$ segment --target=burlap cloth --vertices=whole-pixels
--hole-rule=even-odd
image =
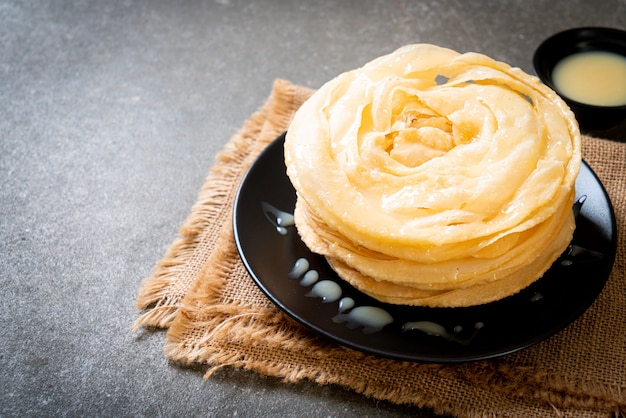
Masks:
[[[321,340],[277,309],[253,283],[240,260],[234,244],[231,219],[234,196],[243,174],[262,149],[286,129],[293,114],[312,91],[283,80],[277,80],[267,101],[230,140],[218,156],[190,213],[180,230],[180,235],[157,265],[152,275],[143,281],[136,304],[142,311],[135,328],[167,328],[165,350],[169,358],[184,365],[202,364],[208,367],[207,378],[220,368],[227,366],[244,369],[294,382],[306,379],[322,384],[336,384],[373,398],[433,408],[437,412],[460,416],[544,417],[565,416],[617,416],[626,410],[626,143],[584,137],[584,158],[598,175],[608,191],[616,212],[619,242],[615,266],[603,292],[586,313],[563,331],[543,342],[517,353],[493,360],[452,365],[424,364],[377,358]]]

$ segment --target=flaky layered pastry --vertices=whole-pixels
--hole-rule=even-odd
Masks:
[[[576,120],[566,104],[551,90],[521,70],[476,53],[463,54],[428,44],[409,45],[353,71],[346,72],[321,87],[297,112],[289,128],[285,144],[285,159],[288,175],[297,193],[295,219],[298,232],[311,251],[324,255],[338,275],[363,292],[385,302],[420,306],[455,307],[483,304],[512,295],[540,278],[570,243],[575,226],[572,210],[575,182],[581,163],[581,139]]]

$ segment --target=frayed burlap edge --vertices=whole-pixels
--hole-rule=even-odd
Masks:
[[[228,142],[223,150],[218,154],[198,196],[197,201],[181,228],[178,237],[155,267],[151,275],[142,282],[136,301],[136,307],[145,311],[136,321],[133,327],[134,332],[141,327],[168,328],[180,309],[182,299],[202,268],[211,258],[218,235],[215,230],[207,228],[210,224],[221,225],[230,225],[231,203],[240,179],[262,149],[285,129],[297,106],[311,94],[311,90],[296,86],[285,80],[278,79],[274,83],[270,96],[264,105],[247,120],[243,126]]]

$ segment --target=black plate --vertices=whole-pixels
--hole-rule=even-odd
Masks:
[[[264,151],[250,168],[240,186],[235,200],[233,224],[236,243],[241,258],[252,278],[269,299],[294,319],[320,335],[348,347],[378,356],[411,361],[446,363],[480,360],[512,353],[539,342],[561,330],[582,314],[598,296],[608,278],[615,258],[617,238],[614,211],[605,190],[593,171],[584,163],[576,184],[579,202],[574,208],[581,211],[577,217],[577,227],[572,245],[542,278],[518,294],[496,302],[470,308],[424,308],[382,303],[358,291],[338,277],[322,257],[311,253],[300,239],[295,228],[288,224],[276,227],[277,218],[288,219],[279,212],[292,214],[295,202],[295,192],[286,174],[283,156],[284,133]],[[315,271],[320,275],[317,284],[330,286],[341,293],[340,298],[322,299],[312,283],[307,283],[303,276],[290,274],[296,262],[304,257],[309,263],[308,271]],[[381,315],[382,325],[389,319],[394,321],[382,326],[360,322],[357,315],[368,309]]]

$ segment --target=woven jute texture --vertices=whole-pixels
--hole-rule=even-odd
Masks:
[[[277,309],[253,283],[239,258],[234,242],[231,220],[234,197],[242,176],[261,151],[287,128],[292,115],[312,91],[283,80],[276,80],[267,101],[226,144],[218,155],[198,197],[176,240],[156,266],[152,275],[143,281],[137,297],[137,305],[141,312],[134,329],[166,329],[165,352],[170,359],[185,365],[205,365],[207,378],[222,367],[240,368],[294,382],[306,379],[322,384],[336,384],[373,398],[430,407],[436,411],[462,417],[494,416],[503,417],[595,417],[618,416],[626,411],[626,171],[626,143],[583,137],[583,156],[607,189],[615,209],[618,227],[618,250],[613,271],[603,291],[588,311],[568,327],[551,338],[517,353],[491,360],[451,365],[412,363],[378,358],[321,340]]]

